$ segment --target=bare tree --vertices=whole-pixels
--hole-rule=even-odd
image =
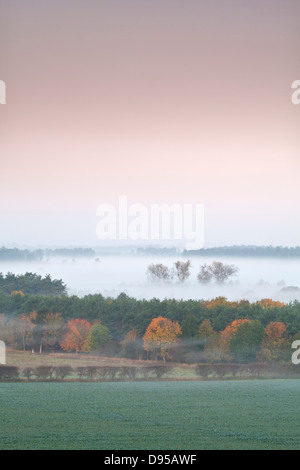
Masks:
[[[212,272],[215,279],[217,283],[221,283],[225,282],[228,278],[234,275],[238,272],[238,270],[237,266],[233,265],[225,264],[221,262],[214,261],[211,266],[212,266]]]
[[[61,339],[62,334],[63,330],[63,319],[60,313],[47,313],[44,319],[43,334],[42,338],[43,344],[50,348],[50,349],[54,349]]]
[[[203,264],[205,265],[200,266],[200,271],[198,277],[199,282],[205,283],[209,283],[213,279],[219,284],[223,284],[227,280],[238,272],[238,268],[234,264],[228,265],[230,264],[225,264],[221,262],[214,261],[211,265]]]
[[[207,284],[212,281],[213,275],[210,268],[211,267],[206,264],[200,266],[200,272],[199,272],[197,277],[199,282],[204,283],[202,284]]]
[[[170,271],[168,267],[160,263],[156,264],[151,263],[147,268],[146,272],[147,276],[150,281],[158,281],[162,280],[165,281],[169,279],[170,277]]]
[[[174,263],[175,269],[175,275],[178,279],[180,282],[184,282],[190,275],[190,270],[191,264],[190,260],[186,260],[188,261],[178,261]]]

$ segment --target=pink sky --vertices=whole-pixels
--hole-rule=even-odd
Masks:
[[[9,2],[0,0],[1,28],[0,39],[0,77],[7,85],[7,104],[0,107],[0,213],[1,221],[0,244],[59,245],[96,244],[96,207],[103,202],[117,203],[119,195],[127,195],[130,202],[150,203],[204,203],[206,245],[249,244],[300,245],[300,205],[300,141],[299,137],[300,107],[291,103],[291,82],[300,78],[299,61],[300,39],[299,29],[300,5],[297,0],[198,1],[158,0],[121,1],[61,0]]]

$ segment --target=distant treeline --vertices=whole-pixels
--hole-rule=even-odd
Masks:
[[[181,254],[181,250],[177,248],[173,247],[138,247],[137,250],[137,254],[141,255],[150,256],[148,255],[163,256],[176,256]]]
[[[18,275],[8,272],[5,276],[0,272],[0,295],[17,295],[21,296],[28,295],[50,295],[59,296],[66,295],[67,291],[66,285],[64,284],[62,280],[52,280],[50,274],[43,277],[34,273],[28,273]]]
[[[264,246],[254,246],[256,245],[242,246],[237,245],[235,246],[229,246],[208,248],[204,248],[197,250],[181,250],[175,247],[153,247],[149,246],[141,247],[113,247],[81,248],[64,248],[42,249],[35,249],[31,250],[27,249],[10,248],[0,247],[0,261],[35,261],[55,257],[75,258],[86,257],[92,257],[110,255],[127,255],[134,254],[148,256],[162,256],[166,257],[171,256],[189,256],[247,257],[278,257],[285,258],[300,257],[300,247]]]
[[[248,246],[229,246],[209,248],[204,248],[197,250],[184,250],[182,254],[185,256],[217,256],[240,257],[281,257],[283,258],[300,257],[300,247],[290,247],[276,246],[278,247],[270,246],[254,246],[250,245]]]
[[[71,258],[86,257],[91,257],[95,256],[95,251],[90,248],[66,248],[44,249],[36,249],[32,250],[13,248],[11,249],[3,247],[0,250],[0,261],[37,261],[41,260],[45,258],[58,257],[67,257]]]

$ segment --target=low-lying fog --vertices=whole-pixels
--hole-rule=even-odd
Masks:
[[[181,284],[174,280],[160,285],[149,282],[146,273],[147,266],[152,263],[161,263],[171,268],[178,259],[185,261],[185,259],[178,257],[150,257],[133,255],[129,256],[121,256],[105,256],[98,259],[64,259],[52,258],[51,260],[26,262],[1,262],[0,271],[5,275],[8,271],[18,274],[23,274],[27,271],[43,275],[50,274],[53,279],[62,279],[68,288],[68,294],[82,296],[87,294],[100,293],[105,296],[110,296],[114,297],[123,292],[130,296],[147,299],[151,298],[202,299],[209,299],[218,296],[225,296],[230,300],[247,299],[252,302],[265,297],[286,302],[296,299],[300,299],[300,290],[288,288],[291,286],[300,288],[300,279],[299,260],[259,258],[222,258],[191,257],[191,274],[188,280]],[[239,269],[239,273],[223,285],[210,284],[205,286],[198,282],[197,277],[200,265],[209,264],[214,260],[229,264],[235,264]]]

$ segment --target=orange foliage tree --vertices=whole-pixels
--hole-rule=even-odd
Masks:
[[[60,344],[62,348],[67,351],[75,351],[76,353],[81,352],[85,350],[85,345],[88,334],[91,328],[91,323],[83,319],[73,319],[68,322],[67,327],[67,331]]]
[[[169,319],[161,317],[157,317],[152,320],[147,329],[143,338],[144,346],[144,350],[152,352],[152,358],[156,360],[159,353],[162,357],[164,362],[169,355],[168,351],[170,347],[177,343],[179,340],[178,338],[182,333],[180,326],[178,322],[174,322]]]
[[[287,330],[286,325],[282,322],[270,322],[265,329],[265,333],[266,335],[263,341],[261,355],[263,359],[270,360],[275,360],[279,359],[282,352],[282,350],[285,345],[287,341]]]
[[[230,342],[237,330],[240,325],[246,322],[250,323],[250,320],[246,319],[239,319],[234,321],[223,330],[220,334],[219,343],[220,347],[224,350],[229,350],[230,348]]]

